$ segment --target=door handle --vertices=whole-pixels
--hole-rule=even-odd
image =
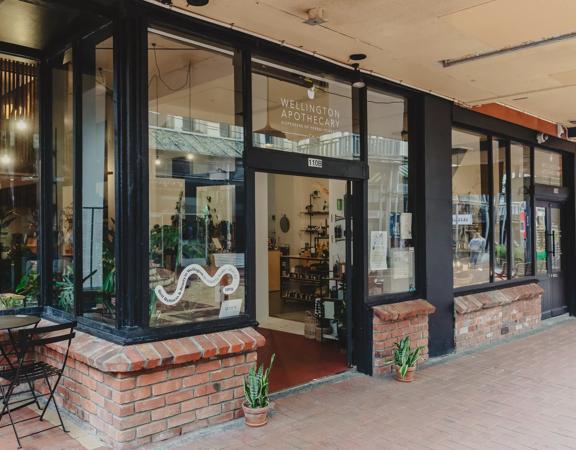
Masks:
[[[555,237],[555,231],[553,230],[551,234],[552,238],[552,250],[551,252],[554,257],[556,256],[556,252]]]

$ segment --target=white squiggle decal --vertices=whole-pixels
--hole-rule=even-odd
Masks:
[[[217,286],[225,275],[230,275],[233,281],[222,289],[224,294],[229,295],[235,292],[239,285],[240,281],[240,275],[238,269],[234,266],[230,264],[222,265],[217,271],[214,276],[210,276],[199,264],[191,264],[183,270],[179,277],[175,291],[171,294],[167,293],[163,286],[156,286],[154,290],[157,297],[164,304],[170,306],[174,305],[180,301],[186,288],[186,284],[189,277],[195,274],[199,277],[201,281],[209,287],[213,287]]]

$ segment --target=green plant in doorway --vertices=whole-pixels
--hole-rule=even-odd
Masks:
[[[262,426],[267,423],[267,417],[270,403],[269,398],[269,378],[271,370],[275,360],[275,353],[271,358],[269,366],[265,369],[263,364],[258,367],[253,366],[244,380],[244,393],[245,401],[242,405],[247,425],[254,427]]]
[[[405,336],[402,340],[394,343],[394,362],[396,369],[396,376],[399,381],[412,381],[415,368],[421,352],[424,347],[420,346],[413,349],[411,347],[409,336]]]

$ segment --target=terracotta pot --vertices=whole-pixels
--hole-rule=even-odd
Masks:
[[[396,376],[395,374],[396,380],[397,380],[401,382],[411,382],[413,381],[416,368],[416,366],[415,366],[408,368],[408,369],[404,378],[401,377],[400,372],[400,366],[395,365],[394,368],[395,366]]]
[[[268,420],[268,416],[269,406],[264,407],[260,408],[250,408],[243,402],[242,407],[244,413],[245,421],[246,425],[253,427],[260,427],[265,425]]]

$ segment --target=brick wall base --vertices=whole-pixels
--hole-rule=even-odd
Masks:
[[[242,415],[243,377],[257,361],[256,349],[265,343],[264,338],[251,328],[128,346],[121,346],[78,331],[72,344],[66,369],[57,391],[57,402],[95,430],[100,438],[113,449],[129,449],[175,437],[211,425],[231,420]],[[66,348],[59,343],[49,345],[40,356],[46,361],[60,367]],[[37,390],[45,392],[43,385],[38,383]]]
[[[535,283],[526,285],[455,297],[455,343],[456,351],[461,351],[487,344],[494,343],[506,337],[520,334],[539,326],[541,319],[541,301],[543,289]]]
[[[373,376],[389,374],[393,367],[393,345],[404,337],[409,335],[412,347],[424,346],[420,361],[426,360],[428,356],[428,315],[435,312],[435,307],[424,300],[415,300],[398,303],[373,307]]]

